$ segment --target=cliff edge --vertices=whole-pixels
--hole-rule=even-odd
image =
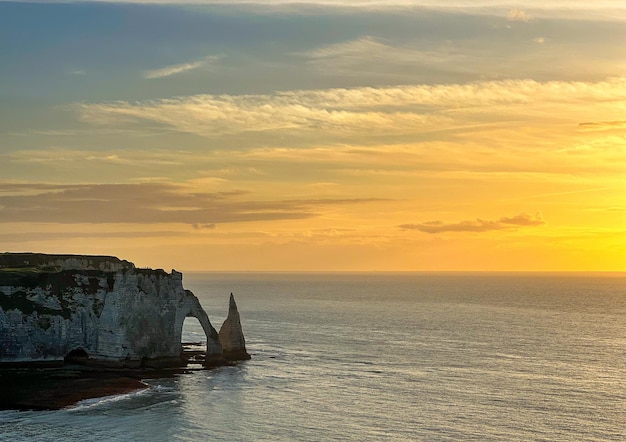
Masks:
[[[130,262],[107,256],[60,255],[22,253],[1,253],[0,258],[0,366],[31,366],[38,363],[45,365],[61,365],[66,361],[79,361],[86,365],[119,367],[172,366],[183,364],[181,339],[183,323],[186,317],[196,317],[205,331],[207,342],[205,365],[218,365],[224,362],[224,355],[218,334],[211,324],[197,297],[182,286],[182,274],[173,270],[169,273],[162,270],[138,269]]]

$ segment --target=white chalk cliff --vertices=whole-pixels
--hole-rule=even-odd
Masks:
[[[181,338],[183,323],[186,317],[196,317],[205,331],[207,342],[206,365],[220,364],[224,359],[223,350],[218,335],[196,296],[182,286],[182,274],[173,270],[170,274],[162,270],[138,269],[131,263],[111,257],[29,254],[0,254],[0,365],[4,363],[62,362],[67,356],[80,355],[92,364],[128,367],[174,365],[181,363]]]

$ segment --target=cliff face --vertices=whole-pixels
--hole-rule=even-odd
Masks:
[[[0,254],[0,363],[62,362],[66,356],[79,356],[94,364],[135,367],[144,364],[164,365],[181,363],[181,338],[183,322],[187,316],[197,317],[204,330],[207,338],[207,364],[216,363],[222,359],[222,348],[217,334],[196,297],[182,286],[182,274],[175,271],[168,273],[162,270],[138,269],[131,263],[111,257],[102,257],[18,254]]]

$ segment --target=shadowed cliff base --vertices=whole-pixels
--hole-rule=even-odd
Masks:
[[[149,387],[140,379],[151,377],[165,377],[166,372],[154,370],[153,374],[159,376],[149,376],[150,372],[125,370],[114,371],[88,370],[81,368],[64,368],[62,369],[6,369],[0,370],[0,409],[35,410],[49,410],[60,409],[75,404],[81,400],[123,394],[143,389]],[[170,376],[176,372],[172,371]]]
[[[69,357],[64,365],[20,363],[0,368],[0,409],[29,410],[56,410],[72,406],[83,400],[131,393],[150,387],[142,380],[151,379],[167,378],[222,366],[233,366],[238,364],[232,359],[223,357],[206,359],[206,352],[190,349],[200,343],[184,343],[180,360],[176,361],[145,361],[137,368],[107,366],[97,363],[90,363],[81,355]]]

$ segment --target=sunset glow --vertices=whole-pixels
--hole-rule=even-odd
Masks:
[[[115,255],[145,266],[185,270],[340,271],[442,271],[446,270],[523,271],[626,271],[626,9],[622,1],[581,2],[571,1],[531,1],[515,6],[506,1],[319,2],[260,1],[256,2],[67,2],[58,3],[0,2],[0,250]]]

